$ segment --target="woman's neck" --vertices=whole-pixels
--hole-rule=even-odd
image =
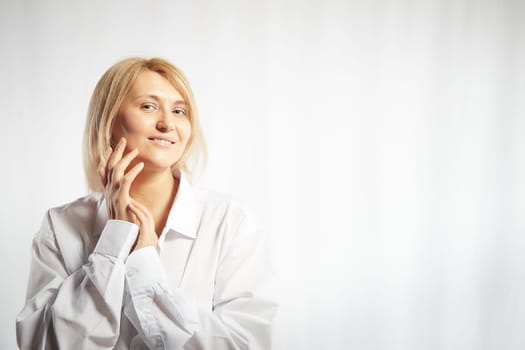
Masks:
[[[170,169],[162,172],[156,172],[144,170],[136,177],[130,190],[130,196],[135,200],[147,207],[154,219],[155,223],[156,235],[160,235],[164,227],[171,207],[179,186],[179,180],[175,179]]]

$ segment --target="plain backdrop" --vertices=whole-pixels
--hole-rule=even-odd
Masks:
[[[280,308],[275,331],[275,349],[517,350],[525,348],[525,4],[519,0],[398,0],[348,1],[271,0],[261,1],[1,1],[0,12],[1,236],[0,349],[16,349],[15,319],[23,304],[29,269],[31,240],[48,208],[66,203],[86,194],[81,157],[81,142],[88,101],[98,79],[109,66],[126,56],[164,57],[183,68],[194,88],[209,148],[210,163],[197,184],[231,195],[255,210],[272,243],[272,254],[278,267]]]

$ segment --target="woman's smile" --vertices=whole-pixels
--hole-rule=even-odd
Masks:
[[[116,140],[123,136],[127,141],[127,150],[137,148],[139,152],[137,159],[143,161],[146,169],[158,171],[171,170],[171,168],[182,156],[192,132],[189,113],[187,111],[187,105],[181,95],[170,82],[158,73],[150,71],[144,71],[137,78],[123,102],[119,110],[113,129],[112,138]]]
[[[168,147],[176,143],[176,142],[174,139],[163,136],[157,136],[155,137],[151,137],[148,139],[154,142],[154,143],[164,147]]]

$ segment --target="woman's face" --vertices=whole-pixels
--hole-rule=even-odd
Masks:
[[[179,160],[184,151],[191,132],[188,107],[179,93],[166,79],[156,72],[144,71],[139,76],[121,105],[113,125],[112,134],[113,145],[117,143],[121,137],[127,138],[127,151],[137,148],[139,152],[137,159],[144,162],[146,168],[161,170],[169,168]]]

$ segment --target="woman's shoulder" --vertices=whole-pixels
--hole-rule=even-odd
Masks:
[[[49,230],[54,232],[61,231],[82,231],[91,232],[97,216],[103,198],[102,193],[92,193],[62,205],[50,208],[44,220],[44,225],[49,227]]]
[[[88,216],[96,214],[97,210],[101,203],[103,198],[102,193],[98,192],[95,192],[76,199],[72,201],[59,206],[52,207],[48,211],[51,215],[56,216]]]
[[[198,202],[205,213],[211,213],[233,219],[238,219],[242,220],[246,219],[255,220],[255,215],[248,205],[237,198],[233,196],[223,193],[204,188],[194,189],[195,197]]]
[[[101,193],[93,193],[62,205],[54,207],[48,210],[44,218],[40,229],[35,236],[35,243],[38,245],[45,245],[59,254],[69,272],[75,271],[85,263],[97,240],[96,231],[100,210],[103,203]]]

